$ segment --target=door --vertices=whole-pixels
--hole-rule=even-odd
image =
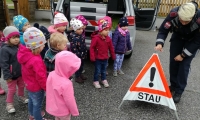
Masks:
[[[18,0],[18,14],[22,15],[29,20],[30,16],[28,15],[30,15],[29,10],[29,5],[28,0]]]
[[[133,6],[135,11],[136,27],[137,30],[151,30],[154,26],[156,19],[160,4],[161,0],[133,0],[134,2],[133,1]]]

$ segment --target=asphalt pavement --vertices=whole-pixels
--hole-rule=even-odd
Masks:
[[[157,105],[149,103],[137,101],[124,101],[124,102],[120,110],[118,107],[127,91],[142,68],[154,52],[155,41],[156,39],[157,31],[136,31],[136,39],[132,57],[124,60],[122,68],[126,75],[120,75],[117,77],[112,77],[112,62],[109,63],[108,69],[109,75],[106,77],[111,87],[107,88],[102,87],[101,89],[95,89],[92,84],[94,68],[93,64],[88,60],[85,61],[85,66],[84,68],[86,71],[85,75],[89,78],[84,84],[79,84],[74,82],[74,87],[75,95],[80,114],[80,116],[76,117],[72,117],[72,120],[176,120],[176,118],[173,110],[161,105]],[[180,120],[200,120],[200,80],[199,82],[200,76],[199,72],[200,70],[200,56],[198,53],[191,65],[191,72],[188,79],[188,84],[185,91],[182,96],[180,103],[176,104],[177,110]],[[28,106],[17,101],[17,97],[15,95],[15,102],[16,114],[8,114],[5,109],[5,103],[6,95],[0,97],[0,120],[27,120],[28,112]],[[161,63],[167,79],[169,79],[169,42],[170,34],[166,41],[163,53],[158,52]],[[43,25],[48,26],[51,22],[41,21],[36,21]],[[156,24],[159,27],[163,19],[158,18]],[[4,89],[6,89],[5,81],[1,80]],[[45,117],[53,119],[53,117],[49,115]]]

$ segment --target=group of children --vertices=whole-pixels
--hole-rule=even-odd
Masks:
[[[85,40],[85,29],[88,24],[86,19],[81,15],[71,19],[70,23],[70,27],[68,31],[65,31],[69,22],[65,16],[61,13],[56,12],[54,16],[54,24],[48,28],[41,26],[37,23],[32,27],[26,18],[20,15],[14,17],[13,22],[14,26],[8,26],[3,31],[4,36],[1,40],[0,57],[0,66],[3,72],[3,76],[7,83],[8,89],[6,104],[7,102],[6,109],[9,114],[15,112],[13,101],[17,86],[18,90],[18,99],[24,103],[28,103],[29,120],[46,120],[42,117],[46,114],[41,110],[42,104],[46,91],[46,111],[50,114],[54,116],[56,120],[70,120],[71,115],[74,116],[78,116],[79,114],[75,99],[72,81],[70,80],[75,72],[75,81],[82,84],[88,78],[83,75],[84,67],[84,61],[87,57],[87,50]],[[101,88],[99,81],[99,75],[101,75],[101,82],[105,87],[109,87],[108,81],[106,79],[106,69],[108,64],[109,54],[114,61],[114,69],[113,76],[117,76],[117,74],[124,74],[121,68],[125,52],[132,49],[130,40],[130,36],[127,28],[128,26],[128,21],[125,17],[121,18],[113,36],[111,30],[112,24],[111,17],[106,16],[98,21],[98,26],[99,30],[91,34],[90,59],[91,61],[95,62],[95,66],[93,84],[96,88]],[[24,90],[25,86],[28,92],[28,99],[24,95]],[[0,87],[0,94],[5,94],[5,91]]]

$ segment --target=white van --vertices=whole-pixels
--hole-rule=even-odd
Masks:
[[[91,41],[91,36],[90,38],[91,33],[97,30],[98,30],[97,21],[105,16],[109,16],[112,18],[113,26],[113,32],[117,25],[119,18],[123,17],[127,17],[129,23],[129,27],[128,27],[130,34],[130,39],[133,47],[135,42],[136,30],[136,26],[141,30],[150,30],[153,26],[154,23],[156,19],[158,8],[160,1],[161,0],[156,0],[157,4],[155,8],[151,8],[147,9],[139,8],[138,6],[140,2],[137,0],[135,1],[136,5],[133,5],[134,0],[58,0],[58,2],[51,1],[52,14],[54,11],[58,11],[63,12],[68,19],[69,20],[74,17],[78,15],[82,15],[87,19],[89,24],[86,28],[86,44],[88,49],[89,49]],[[130,58],[132,54],[132,51],[125,53],[126,58]],[[136,17],[135,15],[136,12]]]

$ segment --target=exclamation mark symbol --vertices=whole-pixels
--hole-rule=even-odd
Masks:
[[[156,70],[156,68],[154,67],[152,67],[150,73],[150,80],[149,87],[153,87],[155,85],[151,82],[153,82]]]

